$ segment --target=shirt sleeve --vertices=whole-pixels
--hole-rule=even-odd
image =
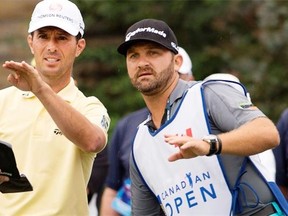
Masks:
[[[206,107],[209,118],[212,133],[217,133],[230,131],[234,129],[239,127],[247,122],[259,117],[265,117],[265,114],[261,111],[242,93],[238,90],[231,86],[227,84],[219,83],[213,83],[204,87],[204,92]]]
[[[130,156],[130,167],[131,189],[131,196],[133,197],[132,202],[132,215],[139,216],[137,215],[154,216],[160,216],[165,215],[160,206],[155,196],[148,188],[144,183],[137,170],[134,162],[132,158],[132,156]]]
[[[81,102],[79,104],[78,110],[91,122],[96,125],[100,127],[103,132],[106,138],[106,144],[108,140],[108,131],[110,124],[110,118],[107,111],[106,107],[103,104],[98,98],[91,96],[92,97],[84,98],[83,98]]]

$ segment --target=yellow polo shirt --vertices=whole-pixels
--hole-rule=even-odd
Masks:
[[[68,140],[61,132],[41,103],[31,92],[23,92],[14,87],[9,87],[0,91],[0,139],[11,144],[14,151],[18,166],[19,172],[26,175],[33,187],[33,191],[20,193],[0,194],[0,216],[27,216],[39,215],[48,216],[54,215],[65,216],[84,216],[89,214],[87,199],[86,188],[90,175],[95,154],[83,152],[75,145]],[[106,109],[100,101],[95,97],[87,97],[82,94],[74,84],[72,79],[70,84],[57,94],[69,103],[84,115],[92,122],[96,124],[102,128],[106,135],[107,141],[107,132],[110,122],[110,120]]]

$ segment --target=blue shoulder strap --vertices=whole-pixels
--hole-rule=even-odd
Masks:
[[[284,196],[275,182],[268,182],[249,156],[243,157],[243,161],[234,185],[230,188],[232,196],[231,215],[240,214],[243,210],[243,206],[252,208],[256,207],[259,203],[259,198],[256,191],[254,190],[252,186],[245,182],[241,181],[241,177],[246,173],[247,163],[251,163],[253,167],[257,174],[260,178],[270,190],[275,198],[275,202],[277,203],[285,215],[288,215],[288,204]],[[206,85],[209,85],[209,83],[221,82],[230,85],[236,89],[240,89],[245,96],[250,100],[249,94],[244,86],[240,83],[232,81],[226,80],[210,80],[203,83],[203,87]],[[246,195],[244,189],[249,190],[254,197],[255,198],[255,202],[254,206],[249,205],[246,199]],[[230,175],[223,168],[223,172],[225,176]],[[202,95],[204,100],[203,89],[202,90]],[[222,168],[224,165],[220,160]],[[238,84],[238,88],[237,87]]]

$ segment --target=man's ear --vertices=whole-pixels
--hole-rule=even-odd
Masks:
[[[30,33],[27,37],[27,41],[31,52],[34,56],[34,51],[32,46],[33,38],[33,37]]]
[[[178,55],[175,55],[174,60],[174,70],[178,72],[180,68],[183,63],[183,58],[180,54],[176,54]]]
[[[82,38],[78,40],[77,44],[77,48],[75,56],[78,57],[82,52],[85,48],[86,46],[86,42],[84,38]]]

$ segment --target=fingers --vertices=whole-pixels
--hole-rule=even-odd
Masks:
[[[5,61],[5,64],[4,62],[3,67],[10,70],[17,71],[17,68],[16,68],[18,64],[21,64],[19,62],[9,61]]]
[[[177,134],[175,135],[164,135],[164,138],[165,142],[169,143],[170,145],[174,145],[175,147],[179,147],[183,145],[185,143],[190,141],[191,139],[191,137],[185,136],[178,136]]]
[[[40,77],[38,72],[35,68],[28,64],[24,61],[21,62],[7,61],[3,64],[3,68],[10,70],[10,74],[8,75],[7,80],[9,82],[14,86],[21,90],[26,91],[32,91],[34,94],[33,89],[38,89],[39,83],[41,81],[41,77]]]
[[[181,153],[179,152],[177,153],[176,153],[170,156],[168,159],[169,162],[173,162],[180,159],[183,159],[183,157]]]
[[[3,184],[1,183],[9,181],[9,178],[7,176],[1,175],[0,176],[0,184]]]
[[[171,155],[168,159],[168,161],[172,162],[177,160],[187,158],[194,158],[198,156],[203,155],[202,152],[203,151],[202,148],[200,140],[188,136],[168,135],[164,135],[164,139],[168,144],[173,145],[178,148],[179,151],[178,152]]]
[[[28,68],[29,70],[29,66],[31,66],[24,61],[20,62],[10,61],[5,61],[5,64],[4,62],[3,67],[9,70],[11,70],[19,74],[21,72],[25,72]]]
[[[12,73],[8,75],[7,80],[9,82],[13,85],[17,85],[18,81],[19,81],[20,75],[19,75],[15,73]]]

